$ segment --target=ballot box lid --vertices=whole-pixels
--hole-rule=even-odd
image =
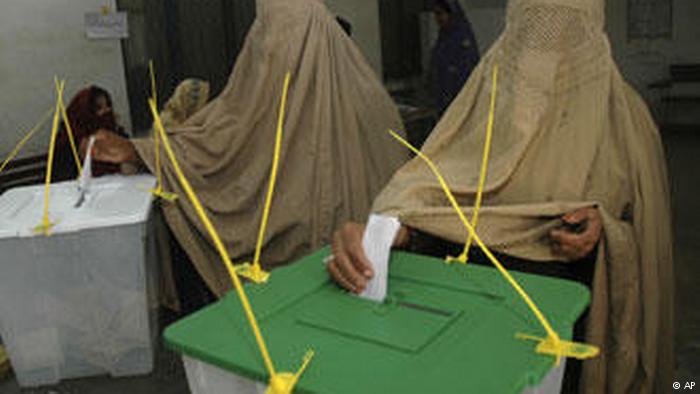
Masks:
[[[131,176],[111,175],[92,179],[84,194],[79,190],[77,181],[70,181],[51,184],[49,191],[49,202],[48,206],[49,218],[52,224],[51,233],[57,234],[97,228],[133,224],[146,221],[153,200],[151,190],[157,182],[153,176],[144,174]],[[23,237],[31,237],[37,235],[36,227],[43,223],[45,185],[34,185],[11,189],[0,196],[0,238]]]
[[[489,393],[519,393],[528,386],[536,386],[556,363],[554,357],[535,353],[536,343],[516,338],[517,333],[546,336],[540,324],[516,292],[494,268],[475,265],[445,264],[444,260],[396,251],[391,254],[387,302],[380,304],[359,298],[342,290],[330,281],[322,260],[331,253],[325,248],[289,266],[273,271],[269,282],[263,285],[249,283],[245,286],[277,371],[296,372],[306,351],[312,348],[315,356],[298,383],[294,392],[341,393],[417,393],[440,392]],[[269,380],[260,354],[236,293],[232,291],[220,301],[168,327],[165,333],[166,344],[180,353],[254,380],[265,382]],[[563,339],[571,339],[573,325],[589,304],[590,294],[586,287],[574,282],[520,273],[513,273]]]

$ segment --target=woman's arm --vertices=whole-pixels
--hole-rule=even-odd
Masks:
[[[552,243],[552,247],[554,254],[562,257],[569,261],[575,261],[583,259],[593,252],[599,241],[602,235],[602,223],[600,215],[596,207],[587,207],[571,212],[563,216],[563,220],[565,224],[565,228],[551,231],[550,236]]]
[[[92,153],[94,160],[118,164],[127,163],[132,163],[136,164],[140,162],[139,156],[132,142],[128,139],[106,130],[99,130],[94,136],[95,140]]]
[[[369,281],[373,276],[372,266],[365,254],[363,247],[362,241],[365,228],[365,224],[351,223],[347,223],[335,232],[332,244],[332,250],[333,254],[331,259],[327,265],[327,270],[335,281],[342,287],[352,292],[359,294],[365,289]],[[406,245],[410,238],[409,228],[402,226],[397,235],[392,247],[402,247]]]

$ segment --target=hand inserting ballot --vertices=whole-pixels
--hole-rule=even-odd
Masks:
[[[139,158],[134,146],[129,140],[109,131],[103,130],[99,130],[94,134],[95,140],[93,150],[93,158],[97,161],[107,162],[119,164],[130,162],[138,162]]]
[[[335,232],[332,244],[332,248],[333,258],[328,261],[327,269],[334,280],[342,287],[353,293],[359,294],[363,292],[374,275],[371,264],[366,255],[363,246],[363,237],[365,230],[365,225],[356,223],[347,223],[340,229]],[[399,231],[394,242],[393,246],[400,246],[406,243],[408,239],[408,228],[402,227]]]
[[[602,232],[602,224],[599,211],[596,207],[587,207],[569,213],[561,217],[565,225],[550,232],[550,238],[552,242],[552,250],[555,255],[562,257],[569,261],[574,261],[582,259],[592,253],[601,238]]]

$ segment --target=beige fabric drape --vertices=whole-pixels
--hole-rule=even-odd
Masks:
[[[669,391],[673,368],[673,297],[670,211],[664,154],[657,129],[644,102],[623,79],[613,61],[603,26],[604,2],[596,0],[510,0],[506,30],[484,58],[422,149],[435,162],[466,212],[470,213],[478,183],[487,118],[493,66],[498,62],[500,74],[492,150],[478,232],[492,249],[543,264],[558,259],[552,253],[547,232],[561,223],[560,216],[579,207],[597,205],[603,217],[604,233],[596,263],[588,341],[602,347],[602,356],[584,363],[583,393],[648,393]],[[403,167],[376,200],[373,210],[398,216],[403,223],[455,242],[464,242],[467,235],[430,170],[417,158]]]
[[[210,83],[198,79],[188,78],[179,83],[173,94],[168,100],[160,113],[162,123],[167,128],[180,126],[190,117],[201,109],[209,101]],[[170,232],[159,204],[154,223],[154,229],[159,261],[159,294],[160,304],[176,311],[180,311],[181,307],[174,276]],[[128,163],[124,163],[121,171],[125,173],[124,168]],[[134,168],[131,172],[136,173],[139,168]]]
[[[274,140],[284,77],[288,70],[292,76],[288,98],[280,167],[261,260],[267,269],[286,263],[330,242],[333,230],[345,221],[365,219],[372,200],[407,157],[406,152],[394,143],[385,130],[402,127],[397,109],[354,43],[341,29],[321,0],[258,0],[257,16],[236,63],[228,84],[221,94],[192,116],[182,126],[169,128],[167,132],[181,166],[206,209],[235,263],[247,262],[254,252],[273,158]],[[203,227],[181,189],[170,164],[165,159],[164,170],[165,187],[181,196],[175,204],[162,204],[167,222],[209,287],[220,297],[231,287],[230,280]],[[135,140],[135,145],[143,161],[154,171],[154,148],[151,140]]]

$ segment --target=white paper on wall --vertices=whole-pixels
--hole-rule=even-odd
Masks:
[[[85,28],[88,39],[123,39],[129,37],[128,28],[128,20],[126,12],[111,12],[107,13],[95,12],[85,13]]]

